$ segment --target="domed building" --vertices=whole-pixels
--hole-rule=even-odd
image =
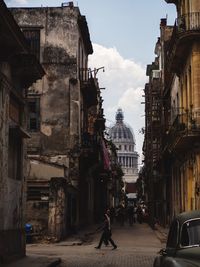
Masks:
[[[123,178],[126,190],[127,191],[128,184],[132,184],[132,188],[134,186],[133,185],[136,181],[138,177],[138,154],[135,150],[135,143],[136,145],[134,134],[131,128],[124,123],[124,116],[122,110],[123,109],[118,109],[116,115],[116,121],[115,125],[111,127],[109,131],[109,135],[111,139],[118,149],[117,153],[118,159],[118,161],[121,165],[122,169],[124,173],[124,177]]]

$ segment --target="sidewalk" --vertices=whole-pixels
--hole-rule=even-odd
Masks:
[[[59,258],[52,257],[48,257],[32,255],[30,254],[23,258],[8,264],[4,264],[0,267],[54,267],[58,266],[61,262],[61,259]]]
[[[168,229],[158,225],[154,231],[148,224],[140,224],[136,223],[131,227],[127,224],[122,227],[117,224],[113,224],[113,238],[118,246],[117,252],[111,254],[111,246],[105,247],[104,245],[100,251],[95,250],[94,247],[98,244],[101,232],[95,232],[99,225],[90,225],[84,229],[79,230],[77,234],[73,235],[58,243],[50,244],[29,244],[27,247],[27,256],[22,259],[6,265],[0,266],[1,267],[58,267],[62,260],[62,266],[72,267],[81,266],[82,262],[87,263],[85,266],[91,267],[98,266],[104,266],[103,263],[105,262],[113,266],[141,266],[146,267],[152,266],[152,263],[156,254],[162,247],[166,240]],[[131,265],[127,265],[127,256],[129,259]],[[105,253],[106,257],[101,258]],[[114,261],[115,265],[112,265]]]
[[[165,228],[157,224],[156,225],[154,231],[157,237],[160,241],[161,243],[165,243],[167,242],[167,238],[169,229],[167,228]]]
[[[95,234],[97,234],[96,230],[99,226],[99,224],[93,224],[95,225],[90,225],[87,227],[78,231],[77,234],[74,234],[68,237],[64,240],[56,244],[58,246],[70,246],[81,245],[85,243],[90,243],[93,239]]]
[[[57,257],[43,256],[39,256],[36,254],[32,254],[35,253],[31,251],[32,244],[31,244],[27,246],[27,256],[21,259],[6,264],[0,265],[0,267],[54,267],[58,266],[61,262],[61,258]],[[77,232],[79,233],[72,235],[68,237],[63,241],[53,244],[56,246],[79,246],[86,242],[90,242],[93,238],[97,225],[92,225],[88,227]]]

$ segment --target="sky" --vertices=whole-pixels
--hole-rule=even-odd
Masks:
[[[104,73],[101,68],[97,74],[99,85],[102,89],[103,105],[106,121],[106,126],[111,127],[115,122],[115,116],[118,108],[122,108],[124,115],[124,120],[132,129],[134,133],[136,141],[136,150],[140,156],[139,163],[142,159],[142,155],[143,135],[140,130],[144,127],[145,118],[144,107],[141,103],[144,102],[144,87],[149,78],[146,75],[146,66],[154,61],[155,57],[154,50],[156,42],[160,32],[160,18],[167,18],[168,25],[173,25],[176,17],[176,10],[174,4],[168,4],[163,0],[80,0],[74,1],[74,5],[79,7],[81,14],[86,16],[94,52],[89,58],[89,67],[98,69],[102,67],[106,68]],[[9,7],[59,6],[68,1],[44,0],[4,0]]]

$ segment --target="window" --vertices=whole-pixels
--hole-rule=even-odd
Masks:
[[[38,29],[24,29],[22,30],[27,41],[30,48],[32,54],[33,54],[38,58],[36,59],[40,60],[40,30]]]
[[[192,220],[187,222],[183,224],[182,228],[181,237],[181,244],[182,246],[186,246],[199,245],[200,235],[200,220],[198,219],[194,220]]]
[[[29,100],[28,98],[28,103],[29,119],[29,130],[32,131],[38,131],[40,127],[40,99],[38,98],[30,98]]]
[[[171,226],[170,229],[167,242],[167,247],[171,248],[175,248],[177,246],[178,238],[178,222],[176,221],[174,221]]]
[[[48,202],[49,200],[49,186],[45,185],[38,187],[40,186],[30,185],[28,184],[27,196],[27,200],[36,201]]]

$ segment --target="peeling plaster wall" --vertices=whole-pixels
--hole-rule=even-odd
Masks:
[[[0,82],[0,210],[1,214],[0,219],[0,230],[17,229],[21,228],[24,222],[23,217],[23,205],[24,189],[24,180],[17,181],[12,179],[8,178],[8,148],[9,126],[9,85],[8,81],[11,80],[10,71],[9,65],[5,62],[0,64],[0,71],[3,75]]]
[[[78,34],[79,34],[77,26],[77,18],[80,13],[79,8],[74,8],[62,7],[64,8],[56,7],[46,7],[42,8],[14,8],[10,9],[18,23],[23,27],[27,26],[41,27],[41,54],[43,54],[45,48],[49,45],[56,47],[63,48],[67,52],[75,57],[76,55]],[[67,42],[62,41],[67,39]]]
[[[30,170],[29,179],[35,180],[39,179],[40,180],[50,180],[52,176],[53,177],[64,177],[64,167],[62,166],[53,166],[53,163],[52,165],[43,163],[39,161],[35,160],[31,160],[30,165]]]
[[[49,209],[49,205],[48,201],[28,201],[27,204],[27,212],[26,217],[27,223],[29,223],[33,226],[34,232],[34,233],[43,234],[47,234],[48,230],[48,223]]]
[[[41,153],[47,155],[47,154],[52,155],[58,153],[66,153],[72,142],[74,142],[74,135],[79,135],[80,131],[79,125],[80,121],[80,92],[79,94],[80,87],[78,83],[72,86],[69,82],[70,78],[77,79],[77,62],[78,48],[80,35],[77,23],[78,16],[81,14],[78,8],[62,7],[64,8],[27,8],[11,9],[12,13],[19,24],[23,27],[31,26],[40,27],[40,39],[41,43],[40,60],[45,70],[46,74],[42,82],[38,82],[30,89],[30,93],[36,93],[41,94],[40,102],[41,128],[40,144],[42,144],[42,149]]]
[[[4,200],[4,229],[18,229],[23,227],[24,220],[23,219],[23,207],[22,203],[23,189],[21,181],[17,181],[12,179],[7,179],[7,183],[6,192]]]
[[[21,180],[16,180],[8,178],[8,169],[9,133],[9,107],[11,84],[11,80],[9,64],[5,63],[0,63],[0,264],[2,260],[10,260],[14,256],[21,256],[25,255],[25,245],[24,222],[24,192],[25,182],[23,174],[24,174],[25,160],[23,159]]]
[[[30,161],[29,174],[29,183],[36,185],[39,181],[38,185],[42,181],[46,181],[48,185],[49,184],[52,177],[62,177],[66,182],[66,179],[64,179],[66,168],[67,164],[68,166],[67,159],[64,157],[60,156],[58,159],[58,157],[52,158],[52,159],[51,163],[46,163],[36,159],[35,160],[31,159]],[[43,199],[40,199],[36,200],[28,200],[27,203],[27,217],[26,215],[27,222],[32,224],[34,229],[34,232],[40,233],[47,234],[48,230],[49,212],[51,215],[51,207],[49,211],[49,202],[48,200],[44,201]],[[54,165],[54,161],[58,161],[60,163],[60,167],[58,164]],[[43,191],[45,191],[44,190],[41,184],[40,188],[36,186]],[[50,188],[49,190],[49,195],[50,193]]]
[[[73,149],[79,140],[81,139],[82,101],[80,89],[79,70],[87,67],[87,59],[88,55],[78,26],[78,19],[80,12],[77,7],[65,7],[61,8],[15,8],[11,10],[16,20],[21,27],[38,27],[40,30],[40,61],[46,73],[42,80],[35,83],[29,90],[29,96],[36,94],[40,95],[40,132],[32,133],[32,137],[28,144],[31,151],[30,161],[31,169],[28,180],[47,180],[51,181],[51,177],[61,177],[65,178],[65,182],[51,190],[53,200],[49,202],[49,220],[48,229],[51,234],[59,239],[67,232],[66,225],[67,200],[66,191],[68,178],[72,185],[78,186],[79,172],[79,161],[78,156],[68,152]],[[46,166],[40,162],[38,166],[34,165],[33,157],[45,157]],[[55,164],[60,165],[60,156],[66,156],[65,162],[62,169],[53,170]],[[31,214],[31,204],[29,201],[27,215]],[[44,211],[43,218],[46,214],[46,211]],[[69,154],[71,159],[67,158]]]
[[[52,178],[50,184],[50,200],[49,204],[50,208],[49,216],[48,227],[49,234],[58,240],[61,240],[66,234],[67,217],[66,208],[66,189],[65,191],[66,185],[66,180],[61,178]]]

